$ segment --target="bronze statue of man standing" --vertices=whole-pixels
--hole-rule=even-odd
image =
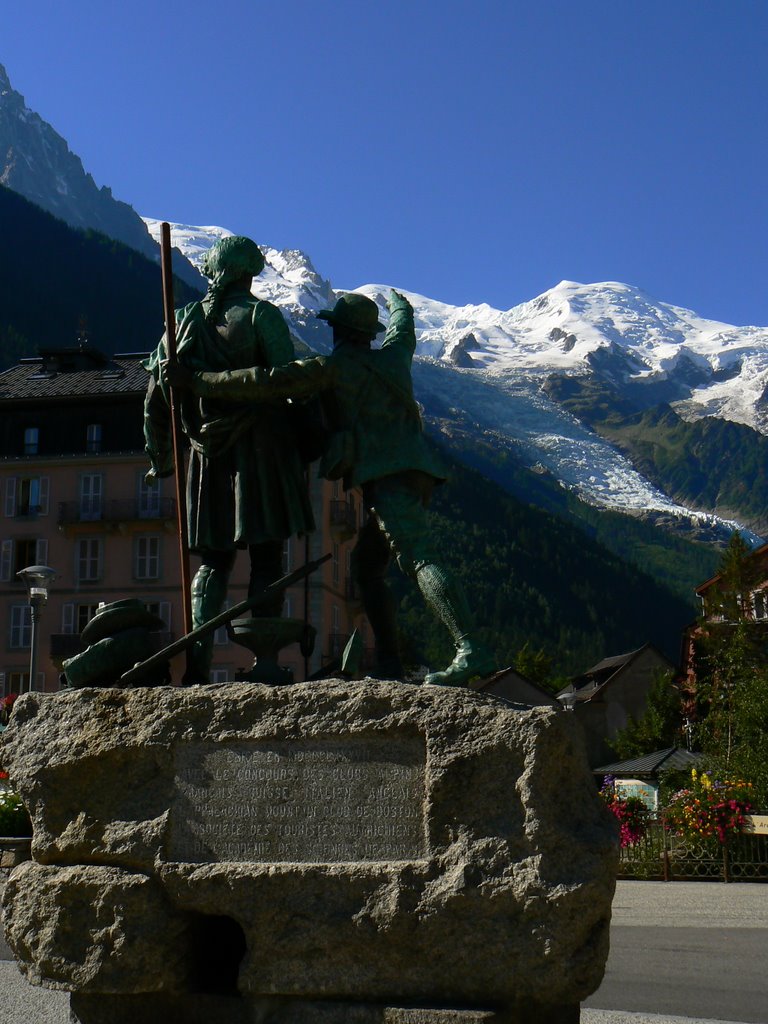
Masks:
[[[251,562],[250,597],[281,576],[283,541],[292,535],[315,529],[300,458],[284,400],[253,401],[250,395],[233,401],[227,396],[198,397],[186,392],[181,401],[182,426],[191,448],[187,479],[187,514],[190,549],[201,556],[201,564],[192,583],[192,612],[194,628],[210,620],[222,609],[237,548],[248,548]],[[176,311],[178,365],[194,372],[230,372],[255,366],[266,372],[295,358],[286,322],[277,307],[250,294],[252,279],[264,269],[265,259],[256,243],[240,235],[221,239],[205,256],[202,270],[211,283],[203,300]],[[174,472],[167,385],[160,377],[160,365],[168,357],[165,337],[145,365],[151,375],[145,402],[144,433],[151,466],[148,479],[170,475]],[[208,682],[212,653],[211,634],[195,643],[189,655],[184,684]],[[281,594],[253,609],[253,616],[279,616],[282,608]]]
[[[463,589],[433,548],[425,510],[435,484],[445,479],[445,472],[423,438],[420,414],[412,392],[411,366],[416,344],[413,311],[405,297],[393,290],[389,299],[390,321],[380,350],[371,348],[372,341],[385,328],[378,320],[377,305],[366,296],[353,293],[342,296],[332,309],[317,314],[333,327],[334,353],[269,369],[258,366],[238,370],[194,373],[168,365],[163,378],[204,398],[237,402],[282,397],[301,398],[319,393],[332,431],[330,445],[320,465],[321,476],[343,480],[345,488],[361,485],[368,518],[359,535],[353,555],[353,571],[376,642],[377,675],[383,678],[402,678],[393,599],[384,577],[392,551],[402,571],[414,579],[428,604],[448,628],[457,653],[447,669],[427,675],[425,682],[436,685],[462,685],[495,669],[494,657],[479,639]]]

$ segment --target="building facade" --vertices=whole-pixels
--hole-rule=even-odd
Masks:
[[[33,564],[49,565],[58,573],[41,614],[37,640],[37,679],[31,681],[33,689],[58,690],[62,661],[81,650],[80,633],[100,603],[138,597],[164,620],[167,630],[158,640],[163,644],[183,634],[176,504],[172,478],[148,485],[141,417],[147,376],[141,365],[143,354],[107,356],[86,345],[74,349],[43,351],[39,358],[27,359],[0,374],[0,500],[3,506],[0,543],[0,695],[28,690],[31,622],[26,590],[15,574]],[[350,578],[350,555],[362,511],[359,495],[342,493],[338,485],[318,479],[310,466],[308,483],[318,528],[312,536],[288,540],[283,553],[286,573],[329,552],[332,557],[313,576],[286,593],[284,615],[307,619],[318,632],[312,655],[294,646],[281,659],[301,680],[319,670],[339,654],[355,627],[361,631],[368,659],[372,641]],[[227,681],[251,663],[248,650],[231,643],[224,628],[216,633],[212,681]],[[241,551],[233,573],[228,600],[233,604],[247,597],[249,567],[247,553]],[[183,671],[182,657],[171,663],[175,681]]]

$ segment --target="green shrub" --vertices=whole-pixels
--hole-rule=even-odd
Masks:
[[[10,790],[2,790],[0,794],[0,837],[25,837],[32,835],[32,829],[30,817],[18,794]]]

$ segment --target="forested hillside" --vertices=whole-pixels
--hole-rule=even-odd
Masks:
[[[633,650],[650,640],[674,661],[678,661],[681,630],[697,615],[693,592],[686,600],[638,568],[628,564],[573,524],[522,502],[479,473],[453,462],[450,482],[437,488],[429,515],[436,543],[462,578],[483,633],[496,649],[502,664],[511,664],[524,645],[542,649],[551,657],[554,672],[569,674],[584,669],[602,657]],[[407,658],[416,663],[437,664],[453,656],[446,632],[426,609],[414,587],[399,582]],[[715,563],[719,554],[708,551]]]
[[[128,247],[94,231],[77,231],[12,191],[0,186],[0,223],[3,237],[0,246],[0,277],[3,299],[0,309],[0,368],[5,368],[26,355],[35,355],[39,347],[75,345],[81,318],[85,318],[89,340],[106,353],[148,350],[155,345],[163,329],[162,293],[159,266]],[[177,307],[197,296],[187,285],[175,279],[175,303]]]

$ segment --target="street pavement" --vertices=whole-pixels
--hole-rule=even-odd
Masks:
[[[610,954],[603,985],[585,1002],[581,1020],[586,1024],[637,1024],[685,1021],[689,1024],[715,1020],[754,1024],[768,1024],[768,886],[762,884],[703,882],[657,882],[619,881],[613,905]]]
[[[611,951],[603,985],[582,1005],[581,1024],[745,1024],[768,1024],[768,885],[757,884],[618,882],[613,908]],[[21,976],[0,933],[0,1024],[69,1024],[68,995],[31,986]]]

